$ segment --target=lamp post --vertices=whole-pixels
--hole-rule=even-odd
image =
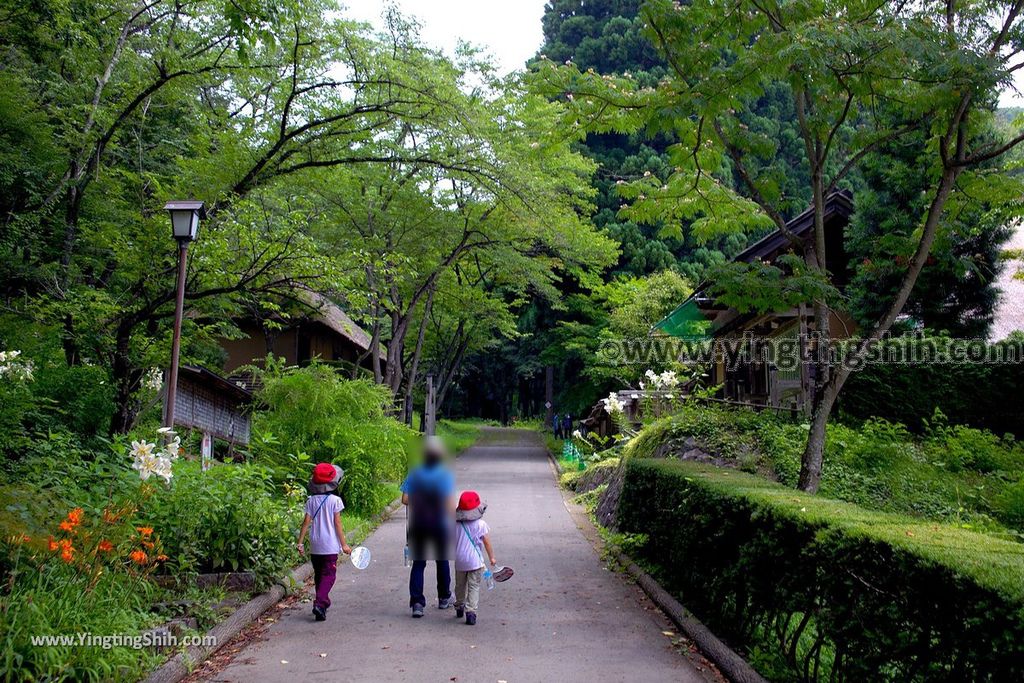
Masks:
[[[164,208],[170,215],[172,226],[172,233],[178,244],[178,266],[176,303],[171,354],[171,360],[165,405],[164,423],[165,427],[173,427],[176,395],[184,298],[187,272],[187,254],[189,243],[195,239],[200,219],[205,218],[205,208],[203,202],[192,200],[167,202]]]

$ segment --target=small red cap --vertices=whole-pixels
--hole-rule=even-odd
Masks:
[[[479,496],[475,491],[467,490],[461,494],[458,505],[458,509],[466,511],[478,509],[481,504],[481,500]]]
[[[315,466],[313,473],[312,480],[314,484],[326,484],[331,482],[335,477],[336,471],[333,465],[329,463],[320,463]]]

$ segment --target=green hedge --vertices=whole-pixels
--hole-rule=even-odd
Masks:
[[[619,510],[621,530],[647,535],[640,554],[667,588],[721,636],[743,650],[768,677],[804,680],[946,680],[1024,680],[1024,544],[900,515],[872,511],[850,504],[803,494],[749,474],[681,461],[629,459]]]

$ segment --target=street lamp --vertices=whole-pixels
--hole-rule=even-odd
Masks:
[[[178,243],[178,269],[176,303],[171,354],[171,361],[165,405],[164,426],[173,428],[176,394],[182,321],[186,278],[187,274],[187,254],[188,246],[196,237],[200,219],[206,218],[204,202],[192,200],[167,202],[164,208],[170,215],[172,226],[172,234]]]

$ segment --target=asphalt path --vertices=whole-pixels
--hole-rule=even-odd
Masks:
[[[374,557],[369,569],[359,571],[341,559],[327,622],[314,622],[308,600],[286,609],[261,637],[236,655],[231,664],[208,680],[254,683],[285,681],[545,682],[598,681],[703,681],[707,680],[666,634],[668,622],[624,576],[608,570],[570,512],[538,435],[527,431],[489,429],[481,441],[458,458],[455,466],[458,489],[475,488],[489,506],[486,515],[498,564],[513,566],[516,576],[490,591],[482,590],[477,625],[469,626],[454,617],[454,610],[437,610],[433,565],[428,565],[426,581],[429,606],[423,619],[411,619],[408,607],[408,572],[403,563],[405,513],[402,509],[364,541]]]

